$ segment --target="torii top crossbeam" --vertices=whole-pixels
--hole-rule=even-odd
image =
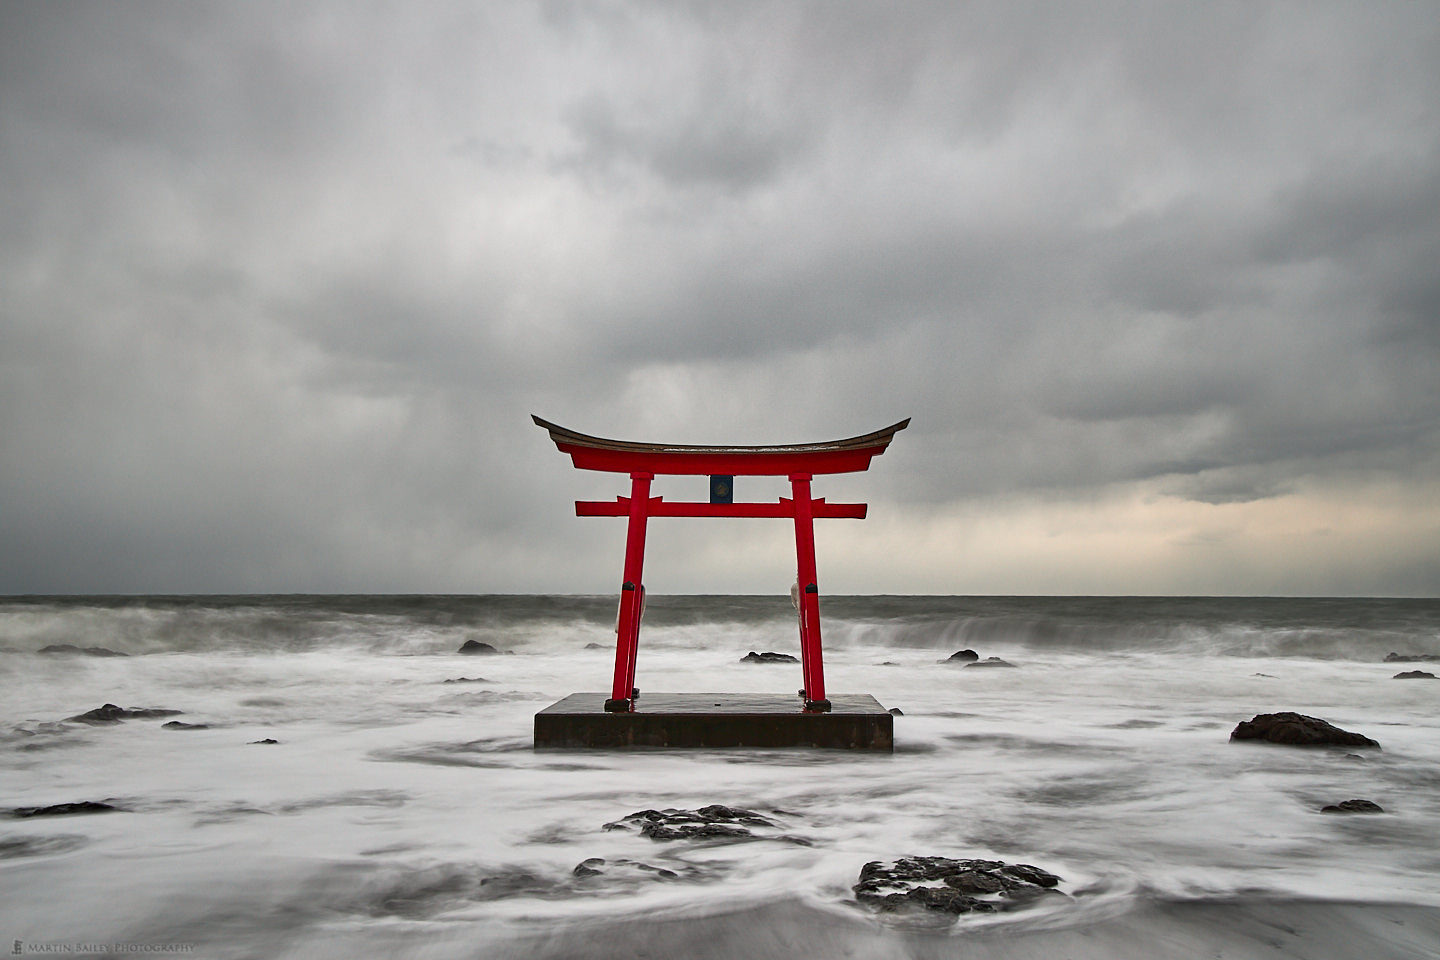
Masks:
[[[664,444],[610,440],[579,433],[531,415],[535,423],[548,431],[560,451],[570,455],[576,468],[630,474],[632,494],[612,502],[576,501],[577,516],[627,516],[629,520],[617,636],[616,664],[611,698],[604,704],[607,712],[631,711],[639,691],[633,686],[644,591],[642,579],[646,522],[649,516],[793,518],[796,532],[801,657],[804,686],[800,693],[807,711],[829,710],[824,687],[813,532],[813,518],[865,518],[866,504],[830,504],[809,494],[813,475],[863,471],[909,423],[909,418],[870,434],[840,440],[809,444],[720,446]],[[711,476],[711,502],[672,502],[649,496],[650,483],[657,474]],[[794,496],[771,503],[732,503],[731,483],[735,476],[787,476]]]

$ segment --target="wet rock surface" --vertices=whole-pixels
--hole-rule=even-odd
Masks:
[[[11,815],[17,818],[47,817],[99,813],[118,811],[120,808],[107,802],[82,801],[35,807],[19,807],[11,810]]]
[[[1391,652],[1385,658],[1384,662],[1440,662],[1440,655],[1418,654],[1402,654],[1395,652]]]
[[[997,657],[992,657],[965,664],[965,668],[984,668],[991,667],[1014,668],[1016,665]]]
[[[162,724],[162,729],[177,730],[203,730],[210,729],[212,725],[200,723],[188,723],[180,721],[170,721]]]
[[[445,684],[483,683],[491,683],[492,681],[482,677],[458,677],[460,678],[447,679],[442,682]]]
[[[1436,675],[1425,671],[1417,670],[1411,671],[1404,671],[1393,676],[1392,679],[1436,679]]]
[[[977,652],[968,648],[954,652],[945,662],[975,662],[980,659]]]
[[[129,654],[98,646],[82,647],[72,644],[64,643],[62,644],[51,644],[41,648],[37,652],[44,655],[107,657],[127,657]]]
[[[1372,801],[1364,799],[1351,799],[1335,804],[1327,805],[1321,808],[1321,813],[1358,813],[1365,814],[1384,813],[1383,807]]]
[[[265,739],[249,742],[249,745],[278,745],[279,741],[272,738],[265,738]]]
[[[680,870],[657,866],[629,859],[616,859],[608,860],[596,857],[587,859],[576,866],[572,872],[572,876],[582,879],[600,877],[613,880],[622,878],[668,880],[696,879],[697,868],[689,865],[677,864]]]
[[[692,810],[669,808],[662,810],[645,810],[630,814],[620,820],[604,824],[604,830],[635,830],[641,835],[657,841],[692,840],[742,841],[772,839],[807,845],[811,842],[802,837],[779,834],[775,832],[784,828],[780,822],[750,810],[715,804]]]
[[[1381,748],[1378,742],[1361,734],[1343,730],[1322,719],[1301,715],[1291,711],[1269,714],[1259,714],[1250,720],[1240,722],[1231,733],[1230,740],[1249,740],[1256,739],[1278,744],[1298,746],[1341,746]]]
[[[184,712],[179,710],[155,708],[123,708],[111,703],[106,703],[100,707],[65,719],[69,722],[77,722],[95,725],[105,725],[118,723],[132,719],[151,719],[178,715]]]
[[[800,661],[792,655],[774,652],[759,653],[752,651],[742,658],[739,662],[764,663],[795,663]]]
[[[980,859],[955,859],[931,856],[902,858],[892,862],[869,861],[861,870],[858,883],[852,888],[859,903],[882,912],[922,910],[946,914],[989,913],[1010,909],[1055,891],[1062,878],[1032,865]]]
[[[472,655],[491,655],[498,654],[500,651],[490,644],[474,640],[466,640],[457,651],[459,654]]]

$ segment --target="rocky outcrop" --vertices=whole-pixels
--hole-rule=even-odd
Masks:
[[[858,902],[877,910],[888,912],[917,909],[957,915],[975,912],[994,912],[1014,907],[1054,891],[1062,878],[1032,865],[980,859],[955,859],[931,856],[902,858],[891,863],[875,861],[865,864],[853,889]]]
[[[121,708],[115,704],[107,703],[100,707],[65,719],[69,722],[78,722],[93,725],[109,725],[132,719],[150,719],[178,715],[184,712],[179,710],[152,708]]]
[[[1425,671],[1417,670],[1411,671],[1404,671],[1393,676],[1392,679],[1436,679],[1436,675]]]
[[[279,741],[272,738],[267,738],[257,741],[253,741],[248,745],[278,745]]]
[[[67,655],[71,656],[80,655],[96,657],[128,657],[128,654],[97,646],[83,648],[72,644],[66,643],[62,644],[53,644],[40,648],[37,653],[47,655]]]
[[[1339,746],[1380,748],[1378,742],[1361,734],[1343,730],[1322,719],[1301,715],[1291,711],[1269,714],[1259,714],[1250,720],[1239,723],[1229,736],[1232,741],[1256,739],[1278,744],[1298,746]]]
[[[1384,813],[1383,808],[1375,802],[1364,799],[1351,799],[1335,804],[1327,805],[1321,808],[1321,813],[1361,813],[1365,814]]]
[[[476,683],[492,683],[488,679],[480,677],[471,678],[467,677],[458,677],[460,678],[447,679],[442,682],[445,684]]]
[[[811,843],[805,838],[773,833],[784,827],[777,821],[750,810],[715,804],[692,810],[673,809],[639,811],[614,822],[603,824],[606,830],[635,829],[641,835],[657,841],[686,840],[724,840],[733,841],[775,839],[806,845]]]
[[[977,652],[968,648],[954,652],[945,662],[974,662],[980,659]]]
[[[12,810],[11,815],[18,818],[61,816],[118,811],[120,808],[110,803],[91,801],[81,801],[37,807],[19,807]]]
[[[739,662],[762,663],[795,663],[799,662],[797,658],[791,655],[774,652],[759,653],[752,651],[742,658]]]
[[[464,642],[457,652],[458,654],[473,655],[493,655],[501,652],[490,644],[471,639]]]
[[[178,730],[201,730],[210,729],[210,724],[195,724],[178,721],[170,721],[161,725],[163,729]]]
[[[1431,662],[1440,661],[1440,655],[1412,654],[1403,654],[1392,652],[1385,657],[1384,662]]]
[[[978,660],[974,662],[965,664],[965,668],[984,668],[993,667],[1014,668],[1016,665],[994,656],[982,660]]]

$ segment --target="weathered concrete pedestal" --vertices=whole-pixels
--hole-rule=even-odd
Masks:
[[[874,697],[866,694],[829,694],[831,709],[827,712],[805,712],[798,697],[778,695],[721,693],[643,693],[630,712],[605,712],[606,693],[573,693],[535,714],[534,741],[535,748],[620,748],[643,747],[699,748],[782,748],[805,747],[893,751],[893,718]]]

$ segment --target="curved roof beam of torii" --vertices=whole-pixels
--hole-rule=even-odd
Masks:
[[[909,425],[909,418],[875,432],[845,439],[815,443],[776,445],[697,445],[651,443],[613,440],[591,436],[554,424],[532,414],[533,422],[547,430],[560,451],[570,454],[576,468],[625,473],[646,472],[654,474],[721,475],[766,475],[819,474],[862,471],[868,468],[870,460],[883,452],[895,434]]]

